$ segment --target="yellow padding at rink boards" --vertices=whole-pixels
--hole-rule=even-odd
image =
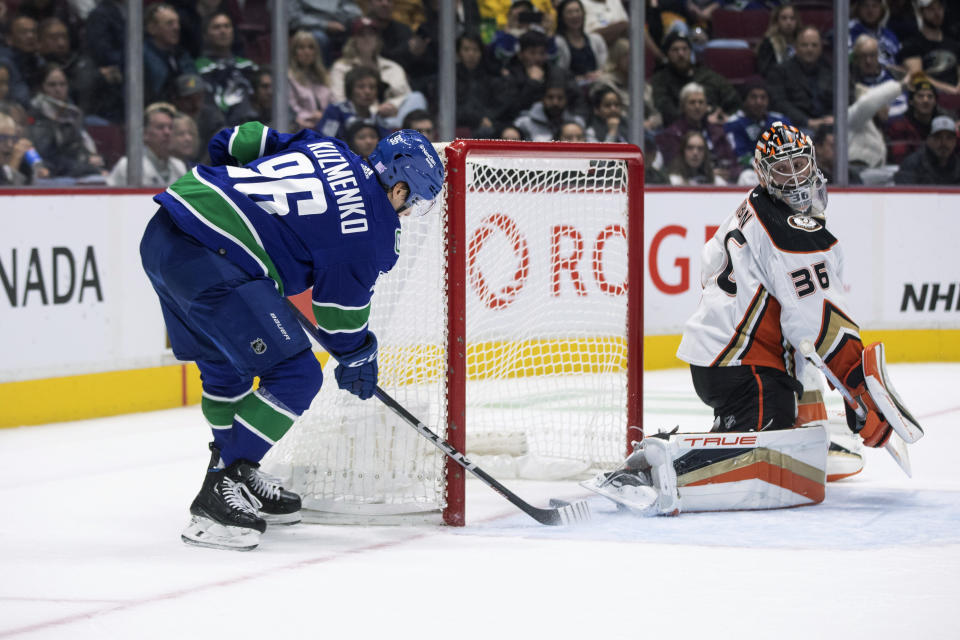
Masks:
[[[4,383],[0,384],[0,428],[76,420],[171,408],[199,403],[201,392],[199,373],[193,364],[179,365]],[[488,342],[467,346],[468,376],[472,379],[481,379],[495,374],[516,377],[535,375],[587,373],[601,371],[600,363],[612,356],[615,370],[622,370],[625,365],[625,344],[621,338],[593,339]],[[864,344],[879,341],[885,343],[887,362],[960,362],[960,330],[885,330],[862,332]],[[415,349],[385,350],[380,354],[382,383],[387,384],[438,380],[446,368],[446,360],[438,347],[424,347]],[[644,370],[686,367],[675,355],[681,339],[679,334],[644,337]],[[324,363],[328,355],[321,353],[317,357]]]
[[[0,427],[6,427],[83,419],[171,408],[199,402],[199,374],[193,364],[165,366],[133,370],[97,373],[0,384]],[[197,381],[191,385],[191,377]],[[192,385],[196,390],[191,392]]]
[[[945,330],[862,330],[861,337],[865,345],[875,342],[884,342],[887,361],[891,363],[904,362],[960,362],[960,330]],[[644,337],[644,370],[651,370],[682,367],[688,366],[675,356],[680,343],[681,335],[657,335]]]
[[[902,330],[862,331],[861,338],[865,345],[875,342],[883,342],[887,362],[953,362],[960,361],[960,330],[945,330]]]

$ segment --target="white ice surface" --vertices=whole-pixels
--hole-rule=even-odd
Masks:
[[[927,436],[911,448],[915,478],[908,480],[883,451],[869,451],[864,473],[829,486],[824,504],[790,510],[680,515],[675,518],[641,519],[619,514],[602,497],[589,497],[595,519],[578,528],[544,528],[477,481],[468,482],[467,527],[362,527],[302,525],[268,530],[257,551],[241,553],[187,547],[178,540],[206,464],[208,433],[197,407],[56,425],[0,430],[0,638],[224,638],[409,638],[558,639],[671,638],[898,638],[960,638],[960,485],[957,475],[960,365],[891,365],[896,388],[927,430]],[[645,379],[645,427],[705,431],[711,417],[694,396],[686,370],[649,373]],[[549,497],[587,497],[575,483],[506,482],[528,502],[545,506]]]

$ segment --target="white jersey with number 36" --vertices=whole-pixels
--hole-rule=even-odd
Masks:
[[[851,318],[844,298],[842,253],[837,240],[825,227],[821,219],[795,213],[786,205],[774,199],[761,187],[756,187],[734,214],[726,219],[702,250],[701,297],[698,309],[686,323],[678,353],[680,359],[698,366],[728,366],[751,365],[772,367],[795,375],[793,347],[805,339],[810,340],[830,367],[842,375],[862,350],[858,328]]]

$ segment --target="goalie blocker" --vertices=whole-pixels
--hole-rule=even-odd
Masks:
[[[866,420],[857,419],[857,424],[870,424],[870,413],[879,414],[878,420],[882,425],[883,421],[907,443],[914,443],[924,435],[923,429],[906,407],[895,390],[887,374],[883,344],[878,342],[864,348],[862,356],[862,369],[863,383],[867,392],[858,396],[868,413]],[[882,446],[883,442],[877,439],[877,443],[870,446]]]
[[[711,511],[767,509],[815,504],[823,501],[825,492],[828,435],[822,426],[764,432],[692,433],[663,433],[645,438],[626,460],[622,468],[581,483],[584,487],[611,499],[622,508],[641,515],[675,515],[683,511]]]
[[[851,431],[858,434],[867,446],[884,447],[908,476],[912,475],[907,443],[917,442],[924,434],[923,429],[901,401],[887,377],[883,343],[874,343],[863,349],[858,361],[844,377],[842,381],[824,362],[810,341],[804,340],[799,345],[800,352],[825,374],[831,385],[843,395],[846,405],[847,422]]]

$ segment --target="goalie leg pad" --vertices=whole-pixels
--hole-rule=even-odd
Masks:
[[[877,408],[896,433],[907,443],[913,443],[920,439],[924,434],[922,427],[905,406],[893,387],[886,372],[884,348],[882,343],[873,343],[865,348],[863,354],[863,371],[866,388]]]
[[[824,427],[803,428],[755,433],[726,434],[722,436],[707,434],[677,434],[675,462],[679,495],[684,511],[704,511],[781,508],[819,503],[824,499],[828,440]]]
[[[828,440],[824,427],[803,428],[755,433],[728,434],[721,436],[706,434],[677,434],[675,466],[679,493],[684,511],[704,511],[781,508],[819,503],[824,499]]]
[[[815,504],[824,501],[828,440],[826,430],[821,426],[767,432],[689,433],[662,434],[645,438],[620,470],[599,477],[582,485],[641,515],[674,514],[683,511],[713,511],[767,509]],[[645,491],[619,489],[623,477],[630,478],[630,473],[646,485]],[[650,489],[657,494],[654,500],[651,496]]]

